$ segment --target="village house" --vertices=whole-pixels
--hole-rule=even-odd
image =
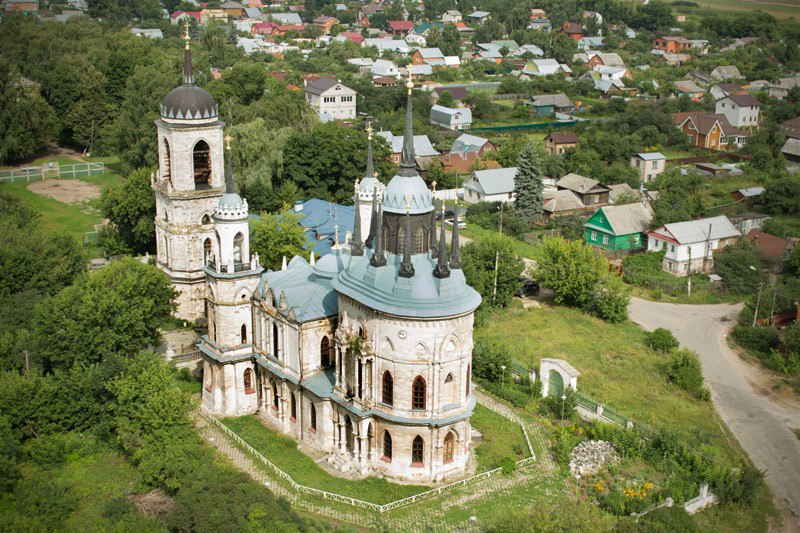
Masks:
[[[443,173],[460,176],[467,176],[475,170],[496,169],[501,167],[500,163],[494,160],[482,160],[478,154],[474,152],[451,154],[444,154],[434,159],[428,169],[436,168],[440,169]]]
[[[759,230],[754,230],[745,235],[744,240],[748,241],[756,248],[761,259],[762,267],[763,268],[779,273],[783,270],[783,265],[800,240],[795,238],[791,239],[786,239],[769,234]]]
[[[691,60],[692,59],[691,55],[683,53],[665,53],[660,56],[659,60],[671,66],[678,66]]]
[[[778,83],[769,85],[768,88],[770,98],[785,99],[792,88],[800,86],[800,76],[793,76],[795,77],[779,78]]]
[[[345,120],[354,119],[356,115],[356,91],[345,86],[335,79],[326,78],[322,78],[306,86],[305,91],[306,99],[311,107],[315,108],[322,117],[324,113],[334,119]]]
[[[412,64],[417,65],[427,64],[433,67],[441,67],[445,66],[444,55],[438,47],[434,48],[420,48],[415,51],[412,57]]]
[[[745,213],[726,215],[731,222],[742,235],[746,235],[751,231],[759,229],[763,226],[766,221],[771,219],[771,217],[761,213],[749,212]]]
[[[455,23],[462,22],[463,18],[461,13],[456,10],[448,10],[443,13],[441,18],[441,22],[446,24],[447,23]]]
[[[19,13],[23,15],[31,15],[35,16],[38,15],[39,5],[38,0],[7,0],[3,1],[4,13]]]
[[[539,8],[532,8],[527,29],[538,31],[543,31],[548,32],[552,31],[552,25],[544,10]]]
[[[413,21],[402,20],[404,21],[388,21],[388,28],[392,36],[398,38],[402,38],[406,36],[414,27]]]
[[[692,42],[684,37],[678,36],[657,37],[653,42],[653,49],[662,51],[666,53],[677,53],[692,50]]]
[[[689,271],[693,272],[708,273],[713,270],[713,252],[736,242],[741,235],[726,216],[717,216],[689,221],[667,224],[648,232],[648,251],[657,252],[664,250],[665,254],[662,262],[662,271],[681,277],[687,275]]]
[[[376,59],[371,68],[371,73],[373,77],[388,77],[396,79],[400,77],[400,71],[394,62],[382,59]]]
[[[710,92],[714,98],[716,100],[732,95],[744,95],[749,93],[745,89],[738,84],[734,83],[720,83],[711,87]]]
[[[163,32],[159,29],[150,29],[132,28],[131,31],[132,34],[142,37],[146,37],[152,39],[163,39]]]
[[[220,20],[224,22],[228,22],[229,15],[226,10],[220,9],[213,9],[203,8],[200,13],[200,21],[201,25],[207,25],[213,20]]]
[[[751,128],[758,127],[759,121],[759,115],[761,104],[756,98],[748,94],[732,94],[717,100],[715,104],[715,113],[724,115],[732,126],[739,128]]]
[[[186,20],[190,19],[194,19],[197,23],[201,23],[201,12],[199,11],[188,12],[180,10],[177,10],[170,15],[170,21],[171,25],[184,25]]]
[[[742,77],[739,70],[736,66],[730,65],[728,66],[719,66],[715,68],[711,71],[711,76],[716,80],[722,81],[723,80],[730,80],[740,78]]]
[[[467,15],[467,22],[471,24],[475,24],[479,25],[483,24],[491,18],[490,13],[485,11],[475,11]]]
[[[556,182],[556,188],[560,190],[568,190],[576,194],[584,206],[600,206],[608,203],[611,189],[605,185],[596,180],[572,173],[569,173]]]
[[[435,105],[431,107],[429,117],[430,123],[453,131],[469,129],[472,123],[472,114],[471,109],[467,107],[461,108],[451,108]]]
[[[569,22],[564,22],[563,26],[556,31],[556,34],[565,35],[572,39],[576,44],[580,41],[580,39],[586,36],[586,32],[582,26],[582,25],[576,22],[568,21]]]
[[[733,127],[724,115],[710,114],[699,112],[684,112],[673,115],[673,123],[688,136],[693,146],[718,151],[734,150],[743,147],[746,143],[748,133]]]
[[[782,153],[788,162],[795,163],[800,163],[800,139],[794,138],[788,138],[781,149],[781,153]]]
[[[794,118],[781,123],[779,126],[780,129],[786,137],[796,139],[800,139],[800,116]]]
[[[320,16],[313,20],[313,23],[322,30],[325,35],[329,35],[332,29],[335,25],[340,24],[339,20],[333,17],[327,16]]]
[[[452,146],[449,153],[454,154],[475,153],[481,158],[491,152],[496,152],[497,148],[492,142],[487,139],[468,134],[461,134],[455,141]]]
[[[555,93],[557,94],[537,95],[531,96],[530,102],[532,114],[536,116],[550,116],[559,113],[570,113],[574,112],[574,103],[563,93]]]
[[[435,150],[430,140],[427,135],[414,135],[413,140],[414,150],[417,166],[421,168],[427,167],[435,156],[439,156],[439,152]],[[391,153],[390,158],[396,164],[400,164],[402,155],[403,139],[403,135],[395,135],[390,131],[381,131],[376,134],[385,139],[389,145]]]
[[[269,17],[275,22],[282,25],[297,25],[302,26],[303,22],[299,14],[295,13],[270,13]]]
[[[560,72],[571,73],[571,69],[565,64],[561,64],[555,59],[548,58],[546,59],[535,59],[526,63],[521,73],[530,76],[548,76],[556,74]]]
[[[503,168],[484,170],[475,170],[463,184],[464,191],[463,201],[470,203],[487,202],[511,202],[515,200],[515,178],[517,171],[516,167]]]
[[[604,47],[604,37],[598,36],[592,37],[583,37],[578,40],[577,45],[579,50],[586,51],[598,49]]]
[[[441,87],[431,90],[431,97],[435,104],[441,96],[445,93],[450,93],[456,103],[460,103],[467,99],[468,93],[467,89],[464,87]]]
[[[545,147],[548,153],[553,154],[564,154],[568,148],[572,148],[577,145],[578,139],[578,135],[574,132],[553,132],[545,139]]]
[[[657,176],[665,171],[666,157],[659,152],[651,152],[647,153],[641,153],[634,155],[631,159],[631,166],[635,168],[639,171],[641,182],[646,183],[653,181]]]
[[[624,62],[618,53],[608,52],[586,51],[585,53],[586,59],[585,63],[592,68],[599,65],[601,66],[614,67],[625,67]]]
[[[583,214],[587,209],[578,196],[572,191],[568,190],[551,190],[543,191],[543,208],[544,214],[547,219],[551,219],[555,217],[574,214]]]
[[[584,223],[585,241],[592,246],[609,251],[632,251],[642,249],[645,245],[646,233],[654,213],[648,203],[642,201],[628,204],[606,206],[602,207],[596,212]]]
[[[703,88],[699,87],[694,81],[688,80],[678,80],[673,83],[675,90],[674,96],[677,97],[686,96],[694,101],[698,101],[702,99],[706,92]]]
[[[229,17],[234,18],[242,18],[245,14],[245,6],[238,2],[232,1],[228,1],[221,4],[219,7],[227,13]]]

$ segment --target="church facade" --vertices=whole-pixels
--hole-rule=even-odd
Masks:
[[[295,257],[279,271],[266,271],[249,248],[248,203],[235,193],[231,171],[230,142],[226,141],[214,98],[195,85],[187,41],[183,83],[164,99],[158,124],[159,170],[153,181],[157,207],[156,226],[159,265],[179,292],[178,317],[193,321],[205,319],[209,328],[198,344],[203,360],[202,406],[221,417],[259,414],[267,423],[326,456],[330,467],[359,476],[375,475],[416,483],[436,483],[461,477],[469,469],[471,449],[469,420],[476,401],[471,391],[473,316],[481,297],[467,284],[460,266],[458,226],[455,222],[449,258],[444,224],[437,228],[433,196],[415,169],[411,107],[411,82],[408,86],[407,120],[400,171],[384,186],[374,171],[370,139],[364,177],[354,185],[355,224],[347,246],[336,245],[320,259]]]

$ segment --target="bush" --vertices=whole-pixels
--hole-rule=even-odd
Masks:
[[[698,530],[691,517],[680,504],[670,507],[663,507],[655,510],[647,514],[639,519],[639,530],[642,531],[670,533],[671,532],[692,533]]]
[[[713,489],[715,493],[723,503],[734,502],[742,502],[748,504],[752,504],[763,483],[764,473],[751,465],[743,465],[739,468],[730,470],[715,483]]]
[[[610,323],[620,323],[628,319],[628,306],[630,302],[630,291],[617,279],[607,275],[605,279],[599,283],[595,293],[594,299],[590,300],[584,307],[586,311]]]
[[[672,332],[664,328],[657,328],[657,329],[646,334],[644,344],[647,346],[660,353],[669,353],[675,350],[679,347],[679,342],[672,333]]]
[[[702,399],[708,399],[708,393],[704,392],[702,370],[699,358],[695,352],[687,349],[683,349],[673,353],[671,357],[667,372],[668,379],[675,384]]]
[[[515,460],[511,457],[503,457],[499,463],[501,470],[503,474],[508,475],[512,474],[516,469],[516,464]]]
[[[503,376],[502,366],[510,367],[511,359],[509,355],[498,346],[482,340],[478,340],[474,345],[473,352],[472,373],[476,378],[489,382],[498,382],[502,380]]]
[[[630,255],[624,258],[622,263],[623,269],[623,280],[628,283],[641,286],[647,286],[651,278],[658,277],[661,273],[662,262],[665,251],[659,252],[649,252],[642,254],[638,254]]]
[[[764,354],[769,353],[771,349],[778,346],[779,342],[779,337],[778,330],[772,326],[760,326],[750,327],[739,325],[734,327],[732,334],[735,341],[741,346]]]
[[[505,383],[487,382],[481,382],[482,387],[488,392],[509,402],[516,407],[525,407],[529,402],[532,396],[530,387],[524,385],[510,380]]]

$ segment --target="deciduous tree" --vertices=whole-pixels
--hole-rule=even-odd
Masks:
[[[304,255],[303,247],[306,242],[304,229],[299,223],[299,217],[295,212],[288,210],[279,214],[271,214],[263,213],[256,219],[252,219],[250,223],[250,242],[251,252],[258,253],[262,264],[268,268],[276,269],[280,268],[283,258],[291,259],[294,255]]]

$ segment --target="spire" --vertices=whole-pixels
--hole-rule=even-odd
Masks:
[[[449,262],[450,269],[461,269],[461,262],[459,246],[458,227],[459,222],[458,217],[458,199],[456,196],[455,202],[452,235],[451,253],[450,264]]]
[[[226,148],[226,167],[225,178],[226,194],[235,194],[235,190],[232,173],[231,142],[232,138],[229,134],[225,136]]]
[[[361,221],[359,201],[359,181],[357,178],[354,183],[354,231],[351,242],[351,256],[363,256],[364,249],[364,245],[361,234]]]
[[[433,194],[431,216],[430,221],[429,242],[429,246],[431,254],[431,259],[436,259],[438,252],[436,246],[436,216],[435,197],[436,187],[437,181],[432,181]],[[444,204],[444,200],[442,203]]]
[[[195,80],[194,79],[191,59],[191,55],[189,41],[190,41],[189,28],[189,23],[187,18],[185,25],[185,33],[184,37],[185,43],[184,66],[183,75],[183,85],[193,85]]]
[[[441,230],[437,255],[438,258],[436,266],[433,273],[436,278],[442,279],[450,276],[450,270],[447,263],[447,259],[445,223],[445,203],[442,201],[441,220]]]
[[[411,234],[410,211],[410,202],[409,197],[407,194],[406,197],[405,236],[404,234],[405,241],[403,245],[403,259],[398,274],[401,277],[409,278],[413,277],[415,272],[413,264],[411,262]]]
[[[382,236],[383,232],[380,223],[382,219],[382,202],[380,197],[378,197],[377,204],[378,204],[377,213],[375,220],[375,236],[374,234],[375,247],[369,263],[374,267],[381,267],[386,265],[386,259],[383,248],[383,240]]]
[[[405,177],[412,177],[417,175],[414,147],[413,140],[414,140],[413,127],[412,98],[411,96],[414,85],[409,70],[406,86],[408,94],[407,99],[406,120],[402,151],[402,158],[398,175]]]
[[[377,200],[378,196],[377,179],[377,171],[374,175],[375,179],[373,191],[371,217],[369,234],[365,243],[367,247],[372,248],[378,226],[378,217]]]
[[[371,145],[373,129],[370,122],[366,128],[368,143],[367,150],[367,154],[366,169],[364,177],[369,178],[373,177],[374,171],[373,159],[372,150],[372,143]]]

